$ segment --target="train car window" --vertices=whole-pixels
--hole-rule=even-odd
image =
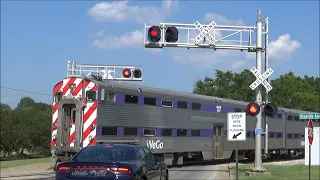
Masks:
[[[241,112],[243,111],[239,108],[235,108],[235,112]]]
[[[282,136],[282,133],[276,133],[276,137],[279,138],[283,137]]]
[[[249,131],[246,132],[247,135],[246,135],[249,139],[251,136],[251,132]]]
[[[156,134],[156,129],[152,129],[147,128],[143,129],[143,135],[146,136],[155,136]]]
[[[86,91],[86,97],[87,101],[90,101],[88,102],[92,101],[96,101],[96,91],[92,90],[88,90],[90,91]]]
[[[292,120],[292,116],[290,115],[288,115],[288,120]]]
[[[186,136],[187,134],[187,130],[185,129],[177,129],[177,136]]]
[[[76,118],[76,110],[74,107],[71,111],[70,116],[71,114],[72,124],[75,124]]]
[[[287,134],[287,138],[292,138],[292,134]]]
[[[193,130],[195,129],[191,130],[191,136],[200,136],[200,130]]]
[[[144,97],[144,104],[147,105],[156,106],[156,98]]]
[[[274,138],[275,137],[275,133],[271,132],[269,132],[269,136],[270,138]]]
[[[297,121],[299,121],[299,116],[294,116],[294,120]]]
[[[136,104],[138,103],[138,96],[129,95],[125,95],[125,103],[129,103]]]
[[[161,129],[161,136],[171,136],[172,134],[172,129]]]
[[[282,114],[277,114],[277,118],[280,119],[282,119]]]
[[[304,134],[300,134],[300,138],[304,138],[306,136]]]
[[[62,99],[62,92],[57,92],[54,97],[54,101],[57,103],[58,102]]]
[[[115,101],[116,97],[115,99],[116,94],[114,93],[105,93],[105,99],[106,101],[115,102]]]
[[[200,110],[201,108],[201,104],[199,103],[192,103],[192,109],[195,110]]]
[[[102,127],[102,135],[117,135],[117,127]]]
[[[299,135],[298,134],[294,134],[294,138],[299,138]]]
[[[160,104],[164,107],[173,107],[173,102],[170,100],[162,100],[162,104]]]
[[[187,102],[179,101],[178,100],[177,107],[183,109],[187,109]]]
[[[127,136],[136,136],[137,134],[137,128],[125,127],[124,130],[124,135]]]

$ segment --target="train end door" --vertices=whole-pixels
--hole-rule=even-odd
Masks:
[[[214,135],[213,136],[213,156],[215,159],[219,159],[223,158],[224,146],[224,142],[223,125],[218,124],[220,125],[214,125],[213,128]]]
[[[82,113],[82,105],[80,101],[75,99],[62,99],[59,103],[57,134],[57,139],[56,143],[57,149],[59,149],[65,151],[78,151],[82,146]]]

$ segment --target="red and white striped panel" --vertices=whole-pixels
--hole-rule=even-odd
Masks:
[[[76,88],[74,90],[72,94],[75,98],[79,98],[77,97],[82,96],[82,79],[80,78],[73,77],[71,78],[65,79],[61,82],[56,85],[54,89],[54,96],[56,92],[61,91],[62,93],[62,95],[66,95],[70,94],[70,90],[69,85],[74,84]],[[53,102],[52,119],[52,123],[54,127],[57,124],[58,120],[58,103]],[[73,124],[70,129],[70,146],[73,147],[74,145],[75,127]],[[52,135],[51,146],[56,146],[56,142],[55,137],[57,133],[57,130],[53,128],[52,131]]]
[[[87,105],[85,109],[84,108],[83,125],[83,147],[94,145],[96,144],[96,135],[97,115],[97,108],[98,102],[97,100],[93,102],[87,102],[86,105]],[[85,91],[92,90],[96,90],[98,89],[96,84],[90,81],[86,80],[86,85]]]

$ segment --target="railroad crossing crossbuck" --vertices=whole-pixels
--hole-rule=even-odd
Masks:
[[[255,89],[261,84],[266,88],[267,92],[271,91],[273,88],[266,79],[273,73],[273,70],[270,68],[261,75],[258,70],[254,67],[249,70],[254,74],[257,79],[250,85],[250,87],[253,91]]]
[[[194,24],[196,28],[200,31],[200,34],[194,39],[194,43],[197,44],[198,44],[201,39],[205,37],[213,44],[215,43],[215,38],[213,37],[212,36],[209,32],[216,26],[216,24],[213,20],[207,27],[205,27],[202,25],[201,25],[199,21],[196,21]]]

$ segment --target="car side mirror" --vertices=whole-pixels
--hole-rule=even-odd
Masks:
[[[156,156],[154,156],[154,161],[157,162],[161,162],[162,161],[160,157]]]

